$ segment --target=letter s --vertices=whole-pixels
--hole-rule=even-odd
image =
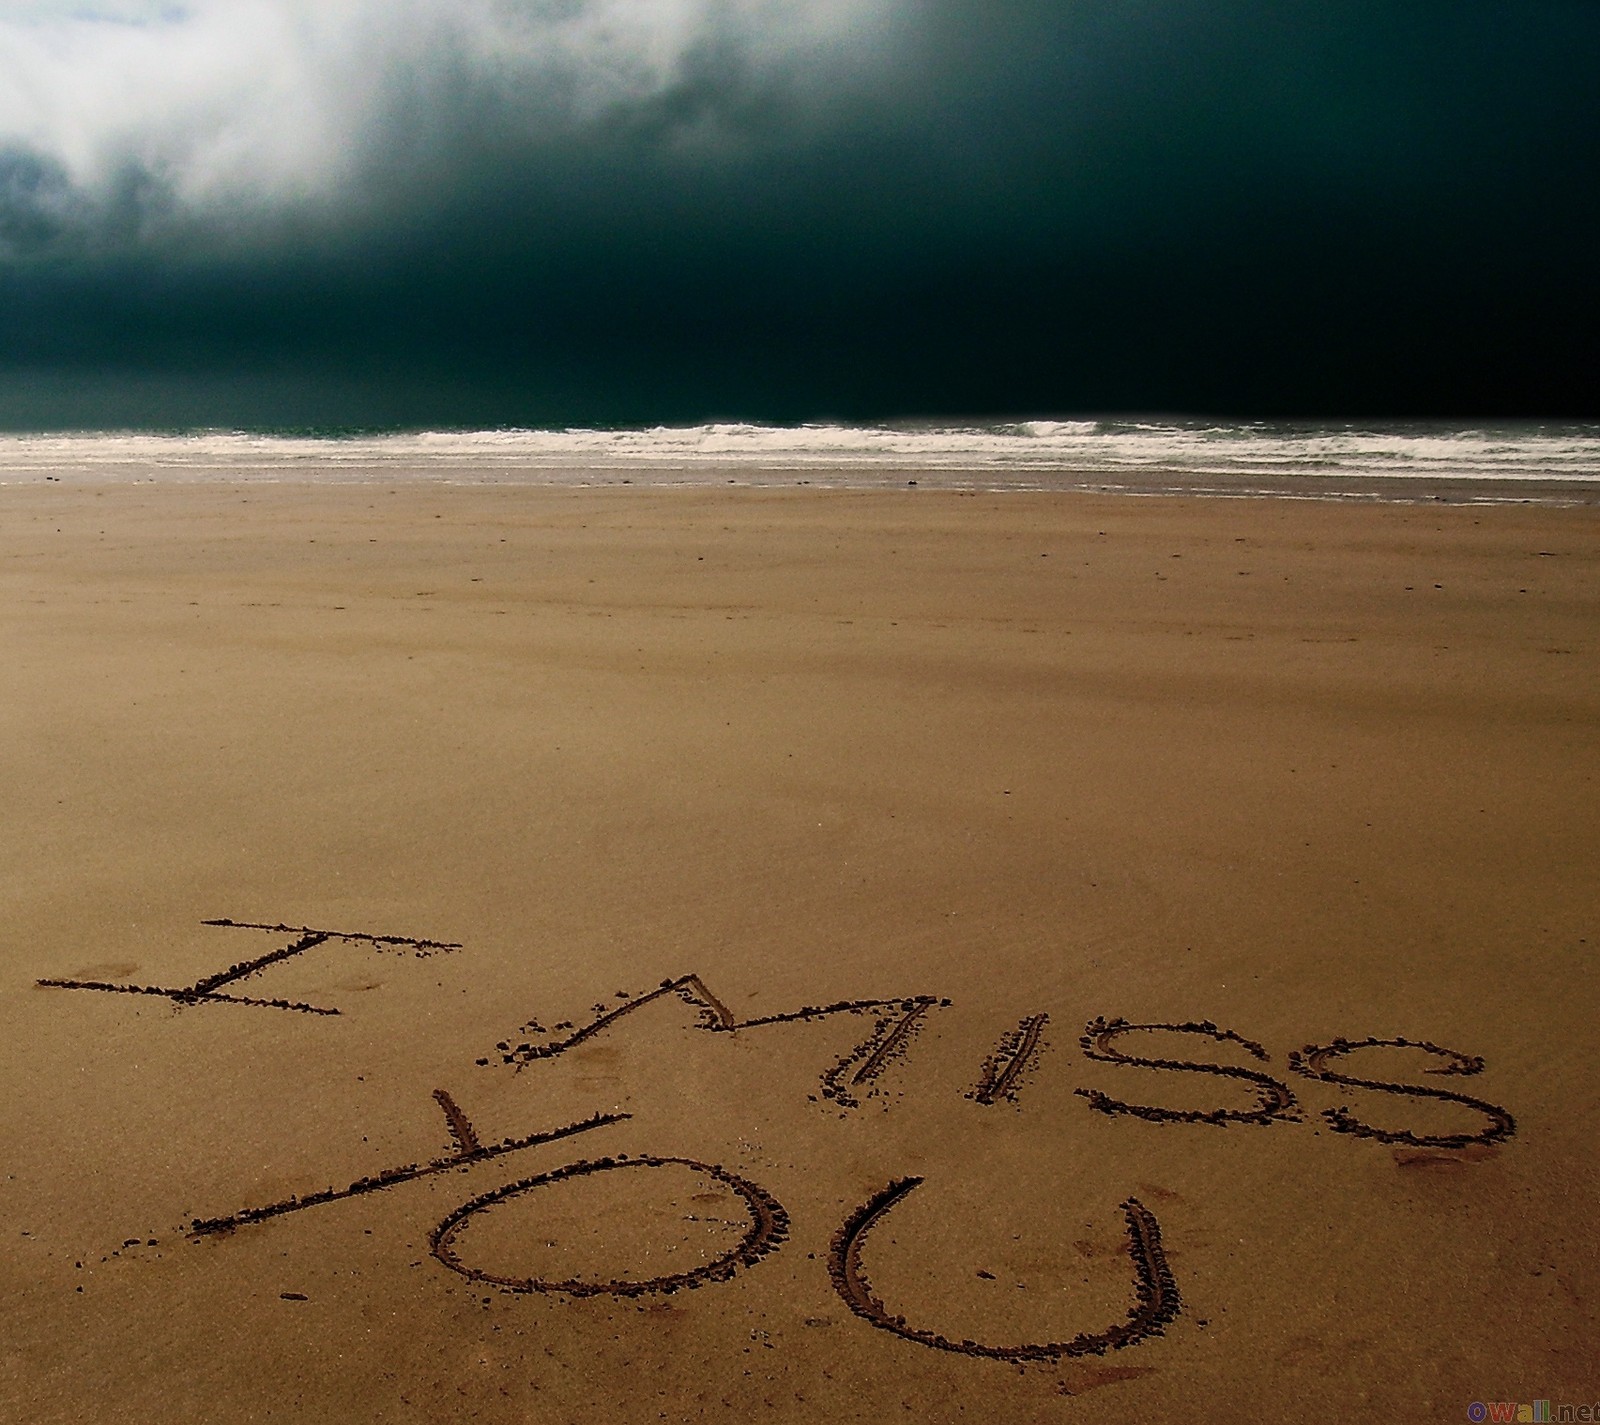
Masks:
[[[1387,1039],[1370,1038],[1356,1042],[1338,1038],[1325,1046],[1309,1045],[1289,1056],[1290,1068],[1309,1078],[1382,1092],[1452,1102],[1477,1110],[1491,1121],[1480,1133],[1420,1135],[1407,1130],[1389,1131],[1364,1123],[1343,1106],[1323,1111],[1323,1117],[1334,1130],[1385,1142],[1430,1147],[1455,1148],[1497,1142],[1511,1137],[1516,1131],[1515,1119],[1505,1109],[1480,1099],[1435,1088],[1353,1077],[1332,1071],[1328,1064],[1362,1048],[1391,1047],[1416,1048],[1447,1061],[1445,1065],[1425,1072],[1443,1075],[1469,1075],[1482,1072],[1483,1059],[1433,1044],[1399,1037]]]
[[[1267,1124],[1280,1120],[1295,1121],[1297,1101],[1286,1084],[1267,1074],[1255,1070],[1166,1059],[1131,1056],[1112,1046],[1117,1037],[1136,1031],[1157,1030],[1203,1036],[1219,1042],[1232,1042],[1242,1047],[1255,1059],[1266,1062],[1268,1056],[1262,1046],[1230,1030],[1220,1030],[1212,1021],[1178,1024],[1131,1024],[1125,1020],[1096,1018],[1088,1024],[1081,1042],[1084,1053],[1093,1060],[1159,1069],[1202,1073],[1248,1081],[1257,1087],[1259,1103],[1255,1110],[1179,1110],[1124,1103],[1093,1089],[1079,1089],[1075,1092],[1089,1100],[1091,1107],[1108,1114],[1127,1113],[1154,1122],[1191,1122],[1223,1125],[1233,1122]]]

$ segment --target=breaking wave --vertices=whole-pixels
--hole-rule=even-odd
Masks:
[[[1146,421],[1035,419],[1002,424],[891,426],[824,424],[785,427],[732,423],[616,430],[508,430],[347,435],[214,432],[180,434],[104,433],[0,436],[0,482],[63,472],[105,478],[417,478],[583,484],[631,474],[643,483],[770,483],[796,473],[818,477],[803,483],[874,485],[921,473],[929,484],[1023,489],[1115,487],[1123,480],[1150,488],[1216,479],[1238,492],[1259,478],[1279,493],[1293,493],[1298,476],[1310,485],[1347,480],[1600,484],[1600,426],[1345,427]]]

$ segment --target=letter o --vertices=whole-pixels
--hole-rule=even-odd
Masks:
[[[655,1292],[669,1293],[706,1282],[728,1280],[741,1266],[749,1266],[777,1248],[787,1236],[788,1214],[781,1204],[758,1184],[719,1166],[679,1157],[621,1157],[579,1161],[539,1176],[516,1181],[457,1206],[430,1234],[431,1252],[442,1264],[471,1281],[481,1282],[514,1292],[555,1292],[581,1297],[604,1295],[630,1297]],[[689,1167],[722,1183],[744,1201],[752,1223],[739,1242],[723,1254],[688,1271],[639,1280],[560,1280],[502,1275],[468,1265],[455,1250],[455,1236],[472,1217],[498,1203],[564,1180],[605,1172],[673,1166]]]
[[[1487,1407],[1483,1402],[1475,1401],[1468,1405],[1466,1413],[1469,1421],[1473,1422],[1473,1425],[1479,1425],[1487,1419]]]

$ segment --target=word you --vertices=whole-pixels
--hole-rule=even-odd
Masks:
[[[753,1179],[722,1166],[682,1156],[618,1155],[576,1161],[542,1174],[519,1179],[465,1201],[449,1212],[429,1234],[431,1253],[440,1264],[468,1280],[513,1293],[551,1293],[580,1298],[668,1294],[726,1280],[778,1250],[788,1236],[789,1214],[774,1194]],[[462,1241],[471,1224],[506,1203],[574,1180],[604,1174],[639,1174],[673,1168],[688,1169],[729,1190],[742,1205],[747,1222],[739,1238],[722,1253],[683,1271],[638,1277],[550,1279],[470,1260]],[[1102,1354],[1158,1335],[1180,1313],[1180,1296],[1162,1247],[1160,1227],[1154,1213],[1133,1197],[1122,1204],[1133,1271],[1133,1303],[1123,1320],[1058,1341],[981,1343],[912,1324],[871,1285],[863,1258],[868,1236],[924,1179],[913,1177],[891,1181],[848,1216],[830,1241],[827,1270],[833,1287],[849,1309],[869,1324],[917,1344],[961,1355],[1023,1363]],[[242,1227],[370,1193],[609,1126],[631,1118],[627,1113],[600,1114],[563,1126],[485,1146],[452,1096],[444,1089],[434,1091],[456,1150],[426,1163],[401,1165],[357,1180],[343,1188],[328,1188],[211,1218],[193,1220],[188,1231],[196,1239],[230,1233]]]

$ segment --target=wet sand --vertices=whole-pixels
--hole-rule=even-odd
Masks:
[[[1600,1096],[1591,1049],[1600,994],[1600,513],[1589,509],[877,491],[85,483],[0,490],[0,785],[5,792],[0,1416],[33,1421],[1252,1420],[1461,1419],[1472,1400],[1596,1402]]]

